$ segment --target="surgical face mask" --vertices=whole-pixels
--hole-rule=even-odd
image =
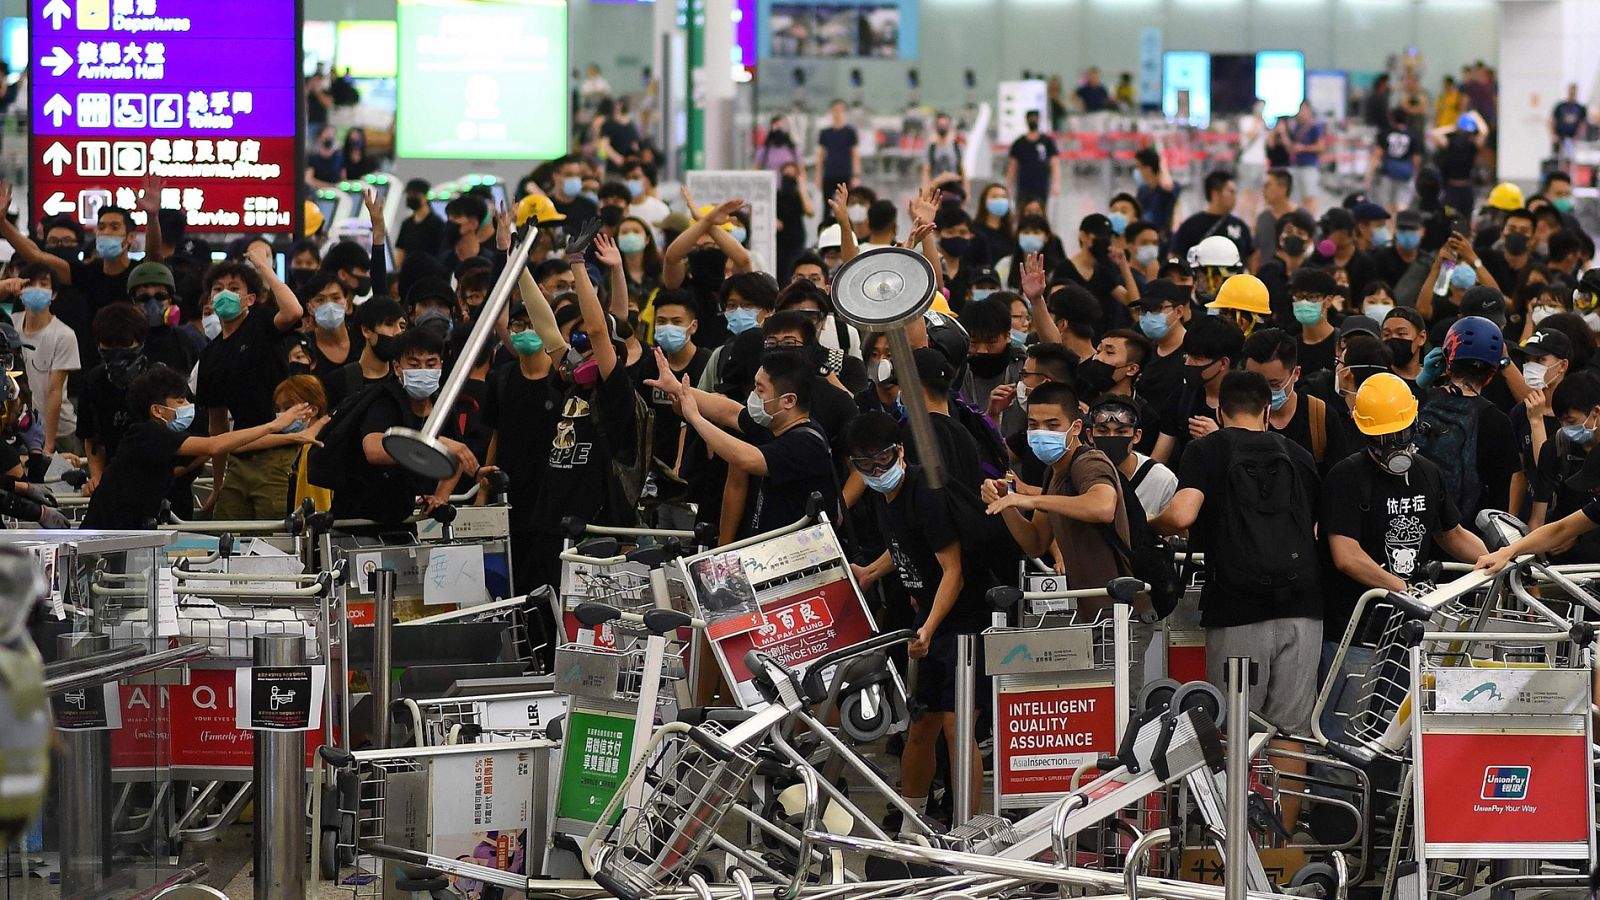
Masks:
[[[125,249],[122,238],[113,236],[96,236],[96,253],[106,260],[115,260],[123,256]]]
[[[1561,213],[1566,214],[1572,211],[1574,204],[1573,199],[1569,197],[1564,197],[1560,198],[1555,198],[1550,201],[1552,206]]]
[[[870,488],[880,494],[887,494],[894,491],[902,483],[905,473],[905,468],[903,464],[898,463],[879,475],[862,475],[863,482]]]
[[[1027,254],[1040,253],[1045,245],[1045,236],[1037,233],[1027,233],[1019,235],[1018,240],[1018,247],[1021,252]]]
[[[1458,264],[1451,271],[1449,280],[1452,287],[1462,290],[1466,290],[1476,285],[1478,280],[1475,267],[1463,264]]]
[[[1111,212],[1108,217],[1110,221],[1113,233],[1119,236],[1123,234],[1129,222],[1126,216],[1119,212]]]
[[[1015,347],[1022,348],[1026,345],[1027,335],[1026,331],[1012,328],[1010,331],[1010,343]]]
[[[203,332],[208,339],[215,339],[221,332],[221,323],[220,319],[216,314],[203,316],[201,320],[201,324]]]
[[[1065,456],[1067,449],[1067,434],[1060,432],[1037,430],[1028,430],[1027,435],[1027,442],[1034,455],[1042,462],[1048,465],[1054,464]]]
[[[526,356],[536,354],[544,348],[542,337],[535,331],[531,329],[520,332],[511,333],[511,343],[514,351],[519,355]]]
[[[980,302],[987,299],[995,293],[995,289],[981,289],[975,288],[971,290],[973,302]]]
[[[735,225],[729,233],[737,243],[743,245],[747,239],[748,235],[747,231],[743,226]]]
[[[1395,308],[1392,304],[1376,303],[1372,303],[1363,306],[1363,313],[1381,324],[1386,318]]]
[[[1308,326],[1316,323],[1321,320],[1323,311],[1321,302],[1312,300],[1306,301],[1293,301],[1293,314],[1296,321],[1301,325]]]
[[[629,179],[624,182],[629,191],[631,196],[636,200],[644,194],[645,190],[645,184],[642,179]]]
[[[235,292],[228,290],[221,290],[213,296],[213,306],[215,314],[223,322],[231,322],[242,314],[243,310],[240,296]]]
[[[617,240],[618,249],[625,255],[635,255],[643,252],[647,245],[647,238],[643,233],[635,232],[620,234]]]
[[[1028,386],[1025,380],[1020,380],[1015,384],[1016,399],[1018,403],[1025,406],[1029,390]]]
[[[1586,444],[1593,440],[1595,433],[1595,429],[1587,427],[1587,418],[1584,423],[1568,425],[1563,425],[1560,430],[1561,435],[1569,442],[1579,444]]]
[[[1160,341],[1170,332],[1170,324],[1165,313],[1158,311],[1150,311],[1144,313],[1140,316],[1139,323],[1140,330],[1150,339]]]
[[[847,215],[850,222],[854,224],[864,223],[867,219],[867,207],[859,204],[853,204],[847,207]]]
[[[1271,391],[1270,407],[1271,411],[1276,412],[1286,405],[1292,393],[1293,385],[1289,384],[1282,389]]]
[[[738,335],[757,327],[758,312],[755,308],[739,307],[723,312],[729,331],[734,334]]]
[[[1552,315],[1562,310],[1545,306],[1531,308],[1529,316],[1531,320],[1535,325]]]
[[[337,329],[345,322],[346,312],[343,306],[337,303],[328,303],[318,306],[313,313],[313,318],[317,327],[328,332]]]
[[[1010,202],[1009,198],[1003,197],[991,197],[985,204],[987,212],[994,217],[1004,217],[1009,213],[1010,207]]]
[[[1156,262],[1159,256],[1159,247],[1155,244],[1138,245],[1134,251],[1134,258],[1137,264],[1144,266],[1148,266]]]
[[[1395,245],[1400,249],[1409,252],[1417,250],[1420,245],[1420,241],[1422,236],[1421,232],[1417,230],[1406,229],[1397,232],[1395,238]]]
[[[409,397],[415,400],[422,400],[432,396],[439,388],[442,370],[438,369],[407,369],[400,372],[402,386]]]
[[[1380,247],[1388,245],[1392,239],[1389,229],[1385,226],[1378,226],[1373,229],[1371,233],[1371,242],[1373,247]]]
[[[169,430],[176,432],[183,432],[188,430],[193,423],[195,415],[195,407],[191,404],[179,407],[167,407],[174,411],[174,418],[166,423]]]
[[[752,420],[759,426],[765,428],[772,424],[774,416],[766,410],[766,401],[762,400],[756,392],[752,391],[747,397],[746,409]]]
[[[666,353],[675,353],[687,346],[689,335],[686,327],[677,325],[664,324],[656,326],[654,331],[656,342]]]
[[[1542,389],[1546,386],[1547,368],[1544,364],[1533,362],[1527,362],[1522,369],[1523,379],[1529,388],[1536,390]]]
[[[47,309],[50,305],[52,297],[50,289],[39,287],[26,287],[20,293],[21,301],[27,310],[33,312],[39,312]]]
[[[304,430],[306,423],[302,420],[296,420],[280,430],[280,433],[289,434],[297,433]]]
[[[580,195],[582,188],[582,179],[576,176],[561,178],[559,189],[563,196],[574,197]]]

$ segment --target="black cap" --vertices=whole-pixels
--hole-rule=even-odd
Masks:
[[[1379,204],[1368,201],[1361,201],[1350,211],[1357,222],[1387,220],[1390,216],[1389,211]]]
[[[1381,333],[1381,325],[1372,317],[1365,315],[1352,315],[1344,318],[1341,322],[1338,329],[1338,337],[1343,338],[1356,333],[1363,333],[1375,337],[1379,337]]]
[[[1318,223],[1324,234],[1342,230],[1354,231],[1356,220],[1350,211],[1341,207],[1334,207],[1325,212]]]
[[[1004,283],[993,268],[985,268],[977,271],[971,280],[970,285],[975,287],[980,284],[986,282],[991,282],[998,287],[1002,287]]]
[[[426,276],[417,280],[406,295],[405,301],[408,308],[413,308],[421,302],[429,300],[437,300],[448,306],[454,306],[457,298],[448,281],[443,278],[435,276]]]
[[[1464,292],[1459,302],[1460,315],[1464,317],[1473,316],[1481,316],[1501,327],[1505,325],[1505,310],[1504,297],[1498,289],[1485,285],[1477,285]]]
[[[1111,234],[1113,230],[1111,221],[1106,215],[1099,213],[1091,213],[1083,218],[1080,223],[1079,231],[1093,235]]]
[[[1572,340],[1564,333],[1551,327],[1536,332],[1522,347],[1528,356],[1554,356],[1562,360],[1569,360],[1573,357],[1574,348]]]
[[[1343,209],[1353,210],[1358,206],[1368,201],[1368,195],[1363,191],[1358,191],[1345,195],[1340,205]]]
[[[1181,307],[1189,303],[1193,291],[1168,279],[1158,279],[1146,283],[1136,304],[1147,310],[1154,310],[1164,303],[1170,303],[1177,307]]]
[[[931,347],[924,347],[913,350],[913,359],[918,376],[925,384],[930,381],[937,381],[943,384],[948,384],[952,376],[951,365],[942,352]]]
[[[1421,230],[1424,226],[1424,221],[1421,213],[1413,209],[1406,209],[1397,213],[1395,218],[1397,230]]]

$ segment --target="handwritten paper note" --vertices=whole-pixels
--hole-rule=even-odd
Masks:
[[[467,606],[481,604],[489,598],[486,587],[482,544],[468,544],[436,547],[429,549],[423,580],[423,600],[425,605],[456,604]]]
[[[158,636],[170,636],[179,634],[178,612],[175,591],[175,579],[171,569],[164,565],[158,567],[157,614],[156,632]]]

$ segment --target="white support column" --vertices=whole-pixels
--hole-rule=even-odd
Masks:
[[[705,18],[703,34],[703,71],[698,74],[704,87],[705,169],[712,170],[731,168],[733,159],[734,111],[735,87],[731,74],[734,33],[734,0],[705,0]]]
[[[1500,84],[1498,116],[1498,178],[1530,186],[1538,180],[1541,162],[1551,156],[1548,123],[1551,108],[1563,98],[1568,84],[1577,83],[1579,100],[1593,108],[1600,99],[1600,55],[1592,51],[1600,37],[1600,0],[1500,0],[1498,73]]]

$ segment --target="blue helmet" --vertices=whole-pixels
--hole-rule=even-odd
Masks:
[[[1451,326],[1444,343],[1445,359],[1448,364],[1464,360],[1480,361],[1498,369],[1505,355],[1504,339],[1500,328],[1488,319],[1480,316],[1467,316],[1460,319]]]

